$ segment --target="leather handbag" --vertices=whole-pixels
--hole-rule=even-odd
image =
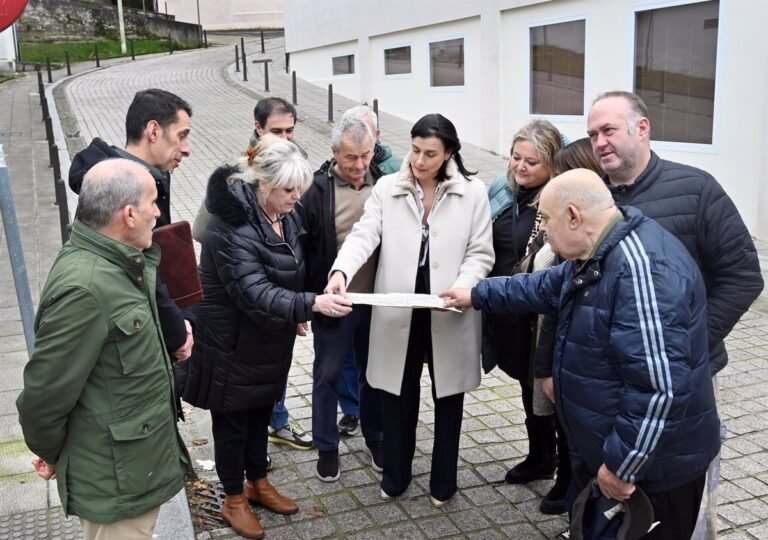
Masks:
[[[170,296],[178,306],[184,308],[203,300],[203,292],[197,266],[197,261],[192,238],[190,224],[186,221],[181,221],[159,227],[153,230],[153,242],[161,248],[161,259],[159,269],[161,279],[168,289]]]

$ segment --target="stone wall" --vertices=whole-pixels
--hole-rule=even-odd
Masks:
[[[117,7],[76,0],[29,0],[28,5],[18,23],[20,42],[47,41],[77,41],[103,39],[119,39]],[[179,22],[172,17],[133,9],[123,8],[126,38],[166,38],[170,33],[173,40],[185,46],[198,46],[198,27],[194,24]]]

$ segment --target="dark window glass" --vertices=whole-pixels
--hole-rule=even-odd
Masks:
[[[384,50],[385,60],[385,75],[404,74],[411,73],[411,46],[404,46],[396,48],[388,49]]]
[[[460,38],[443,41],[430,43],[430,64],[431,86],[435,87],[452,86],[464,86],[464,39]]]
[[[637,12],[636,17],[634,90],[647,104],[651,125],[651,136],[653,140],[678,142],[711,144],[713,135],[713,119],[717,47],[719,0]]]
[[[534,114],[577,115],[584,115],[584,61],[585,39],[585,20],[567,22],[530,28],[531,56],[531,95],[530,112]]]
[[[355,74],[354,55],[345,55],[347,56],[332,57],[333,75],[340,75]]]

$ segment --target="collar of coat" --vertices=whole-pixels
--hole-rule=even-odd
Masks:
[[[612,185],[607,174],[603,177],[604,181],[613,195],[631,192],[635,194],[639,193],[645,190],[653,184],[654,177],[656,176],[656,171],[661,162],[660,158],[652,150],[650,160],[646,167],[633,183],[628,185]]]
[[[123,269],[133,278],[143,273],[146,265],[157,267],[160,261],[160,248],[154,244],[148,249],[140,250],[106,236],[76,219],[74,223],[69,243],[74,247],[91,252],[98,256]]]

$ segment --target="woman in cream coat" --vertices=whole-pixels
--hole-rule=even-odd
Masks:
[[[451,287],[471,287],[488,274],[494,263],[489,205],[485,186],[465,169],[459,151],[461,147],[454,125],[442,115],[430,114],[419,120],[411,130],[412,148],[399,172],[379,179],[365,206],[364,214],[345,241],[332,268],[330,280],[326,290],[345,294],[345,285],[378,247],[380,252],[375,284],[375,293],[437,293]],[[367,375],[370,385],[383,391],[384,421],[384,468],[380,494],[386,499],[402,494],[410,484],[420,397],[419,388],[423,364],[427,362],[432,380],[432,394],[435,405],[435,432],[430,483],[431,502],[439,508],[456,493],[457,464],[464,392],[476,388],[480,381],[480,315],[472,310],[463,313],[410,309],[373,307]]]

